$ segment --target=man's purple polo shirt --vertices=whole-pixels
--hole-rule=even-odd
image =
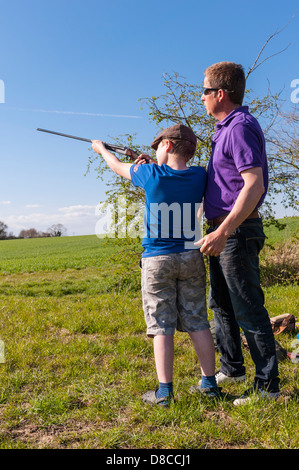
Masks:
[[[213,219],[231,211],[240,192],[244,184],[243,178],[240,173],[245,170],[255,167],[261,167],[263,172],[265,191],[257,206],[259,208],[265,197],[268,186],[268,170],[264,136],[261,128],[258,122],[249,112],[247,106],[237,108],[233,111],[224,119],[216,124],[216,132],[213,138],[212,145],[212,152],[208,167],[207,185],[204,200],[205,215],[207,219]]]

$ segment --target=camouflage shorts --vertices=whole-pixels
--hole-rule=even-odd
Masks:
[[[147,335],[151,336],[167,334],[174,334],[175,330],[187,332],[193,332],[203,330],[209,328],[209,323],[207,319],[206,296],[206,273],[202,255],[199,250],[192,250],[185,252],[142,258],[142,293],[143,307],[147,329]]]

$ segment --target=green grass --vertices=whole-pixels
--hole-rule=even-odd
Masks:
[[[87,267],[94,266],[100,267],[106,257],[115,252],[115,244],[109,244],[106,241],[95,236],[82,236],[80,237],[72,237],[29,239],[21,239],[0,241],[0,255],[1,259],[0,272],[4,274],[8,274],[24,272],[28,273],[48,270],[53,271],[69,269],[83,269]]]
[[[287,217],[279,220],[279,222],[285,226],[281,231],[273,225],[265,229],[266,237],[267,237],[266,242],[269,245],[281,243],[286,243],[293,239],[298,239],[299,233],[299,217]]]
[[[151,339],[146,338],[140,291],[140,274],[136,255],[129,251],[128,258],[110,257],[124,248],[115,241],[106,242],[94,236],[51,239],[0,241],[0,338],[5,344],[5,363],[0,364],[0,449],[52,448],[119,449],[293,449],[299,447],[299,409],[298,405],[299,375],[298,365],[285,361],[280,364],[282,395],[277,402],[259,402],[241,407],[234,407],[232,401],[253,381],[254,369],[248,350],[243,350],[248,376],[248,383],[231,385],[225,388],[229,395],[218,403],[190,395],[189,388],[200,379],[200,369],[187,335],[177,333],[175,337],[175,359],[174,380],[176,401],[168,410],[145,406],[140,398],[145,391],[156,387],[156,377]],[[298,287],[295,283],[265,287],[266,305],[272,317],[286,312],[298,315]],[[277,338],[282,346],[289,348],[294,335],[282,334]],[[217,367],[220,357],[216,352]]]

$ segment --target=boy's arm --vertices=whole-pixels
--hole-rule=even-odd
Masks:
[[[115,155],[108,150],[106,148],[101,141],[97,140],[92,140],[92,147],[95,152],[102,155],[108,165],[111,169],[113,171],[120,176],[131,180],[130,167],[131,169],[132,164],[130,163],[121,162]]]

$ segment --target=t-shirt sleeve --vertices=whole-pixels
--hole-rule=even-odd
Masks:
[[[153,165],[149,164],[140,164],[142,165],[133,164],[130,169],[131,179],[132,182],[134,186],[144,188],[144,190],[147,183],[153,172]]]
[[[239,172],[255,167],[259,167],[263,165],[263,144],[258,132],[250,124],[238,123],[231,131],[231,138],[230,140],[231,150],[236,167]]]

